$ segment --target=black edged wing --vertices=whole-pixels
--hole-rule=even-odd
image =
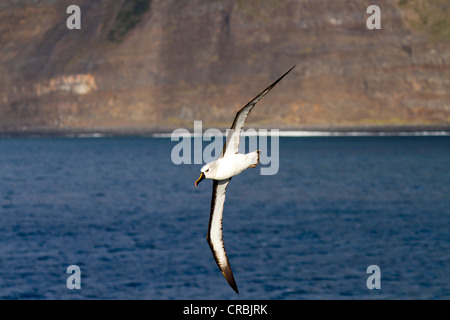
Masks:
[[[241,131],[249,114],[254,106],[258,103],[261,98],[265,95],[283,79],[295,66],[295,65],[273,83],[259,94],[242,108],[236,115],[233,123],[227,136],[227,138],[220,157],[224,157],[224,156],[238,153],[240,138]]]
[[[236,293],[239,293],[224,246],[222,226],[223,212],[225,200],[225,192],[228,185],[232,178],[224,180],[213,180],[213,187],[211,205],[210,217],[207,238],[208,243],[213,254],[215,260],[222,273],[229,284]]]

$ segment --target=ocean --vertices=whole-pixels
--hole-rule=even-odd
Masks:
[[[275,175],[261,175],[258,169],[250,169],[233,178],[227,190],[223,224],[225,246],[240,292],[239,296],[229,287],[216,265],[206,240],[210,207],[212,182],[206,179],[197,188],[193,185],[200,172],[201,164],[173,164],[170,153],[177,143],[166,138],[142,137],[30,138],[0,138],[0,299],[280,299],[450,299],[450,136],[388,136],[281,137],[279,141],[279,169]],[[73,265],[79,266],[80,289],[69,289],[67,268]],[[367,280],[373,276],[367,267],[378,266],[377,280],[380,288],[369,288]]]

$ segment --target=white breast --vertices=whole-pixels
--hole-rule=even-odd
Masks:
[[[244,170],[248,168],[250,164],[245,154],[232,154],[234,155],[227,156],[218,160],[217,159],[218,164],[218,168],[217,173],[214,179],[222,180],[230,178],[240,173]]]

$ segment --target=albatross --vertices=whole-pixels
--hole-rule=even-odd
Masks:
[[[254,151],[247,154],[242,154],[238,153],[241,131],[249,114],[258,101],[274,87],[295,67],[295,65],[248,103],[236,114],[234,121],[228,134],[221,154],[218,159],[207,164],[202,167],[200,177],[196,180],[195,185],[196,187],[204,178],[213,180],[213,186],[207,240],[215,260],[223,275],[228,283],[235,292],[239,293],[224,246],[223,237],[222,222],[226,188],[230,182],[232,177],[239,174],[246,169],[256,167],[259,162],[259,150]]]

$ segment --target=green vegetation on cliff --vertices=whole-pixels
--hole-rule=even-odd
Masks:
[[[416,30],[430,35],[433,41],[450,41],[450,1],[446,0],[400,0],[399,5],[406,10],[406,21]]]
[[[113,26],[110,30],[108,34],[108,40],[116,42],[120,42],[127,33],[129,31],[135,27],[142,19],[144,14],[149,10],[152,0],[127,0],[123,2],[123,3],[118,13],[115,18],[115,22]]]

